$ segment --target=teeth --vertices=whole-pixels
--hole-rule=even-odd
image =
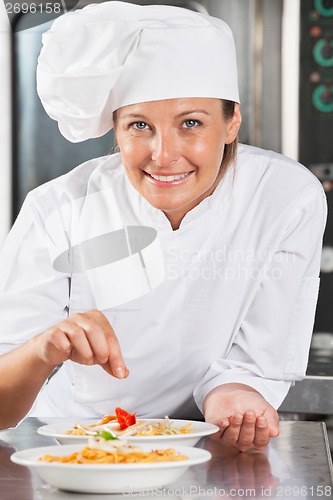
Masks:
[[[182,179],[186,177],[191,173],[190,172],[186,173],[177,175],[171,175],[167,176],[157,175],[150,174],[150,176],[156,180],[164,182],[171,182],[173,181]]]

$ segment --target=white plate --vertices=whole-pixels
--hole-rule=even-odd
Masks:
[[[40,462],[39,458],[46,454],[65,456],[80,450],[83,446],[73,445],[55,445],[24,450],[11,454],[11,460],[17,464],[27,466],[35,470],[45,482],[62,490],[86,493],[125,493],[151,490],[163,487],[178,479],[190,466],[205,462],[211,459],[211,454],[207,451],[199,448],[177,447],[176,451],[189,457],[187,460],[172,462],[148,463],[120,464],[73,464]],[[148,451],[152,447],[144,446],[144,450]]]
[[[159,436],[123,436],[134,444],[142,444],[161,447],[178,446],[195,446],[201,437],[213,434],[217,432],[219,428],[213,424],[199,421],[176,420],[171,419],[172,425],[177,428],[183,427],[187,424],[191,422],[194,432],[187,434],[161,435]],[[87,440],[87,436],[82,436],[65,434],[66,431],[71,430],[77,421],[69,420],[61,423],[46,425],[37,429],[37,432],[42,435],[54,438],[61,444],[72,444],[85,443]],[[164,421],[164,419],[137,419],[141,422],[151,423]],[[82,420],[82,423],[89,424],[96,423],[97,420]]]
[[[204,485],[198,481],[198,472],[195,467],[190,467],[187,471],[182,474],[178,479],[162,489],[156,488],[147,490],[142,490],[138,492],[118,493],[104,494],[102,497],[100,493],[87,493],[83,494],[78,492],[73,492],[69,493],[54,487],[44,482],[37,487],[36,494],[36,499],[41,500],[126,500],[126,496],[130,500],[142,500],[142,498],[149,500],[178,500],[185,499],[189,500],[197,498],[197,493]]]

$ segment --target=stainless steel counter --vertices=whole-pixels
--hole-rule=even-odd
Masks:
[[[308,414],[313,415],[317,414],[322,415],[329,415],[333,414],[333,400],[332,396],[333,390],[333,364],[332,347],[329,352],[327,345],[325,353],[325,345],[322,350],[311,348],[310,353],[306,377],[302,381],[297,381],[289,391],[279,410],[282,413]],[[319,334],[313,334],[313,343],[317,339]]]
[[[211,437],[202,439],[197,445],[209,450],[214,457],[208,463],[190,468],[178,481],[166,488],[144,495],[152,500],[165,497],[172,500],[189,499],[213,499],[226,497],[240,499],[249,498],[305,499],[324,498],[333,498],[333,473],[325,426],[322,422],[296,422],[282,421],[280,436],[272,441],[265,452],[252,454],[239,453],[233,456],[228,455],[220,443]],[[10,455],[15,451],[39,446],[55,444],[55,440],[39,436],[35,430],[41,425],[52,422],[52,420],[43,421],[33,418],[27,418],[17,428],[0,432],[0,500],[88,500],[125,499],[128,495],[97,495],[62,492],[47,485],[33,472],[26,468],[10,462]],[[129,495],[141,499],[143,495]]]

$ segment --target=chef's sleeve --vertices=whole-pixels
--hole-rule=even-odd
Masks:
[[[0,353],[6,352],[28,340],[35,335],[66,318],[68,313],[69,287],[69,277],[62,273],[58,273],[54,270],[49,250],[50,246],[49,237],[45,230],[45,221],[46,215],[39,210],[35,199],[35,195],[32,191],[27,197],[19,214],[4,244],[0,254],[0,308],[1,316],[0,339]]]
[[[264,276],[245,315],[240,327],[231,340],[225,356],[212,362],[203,378],[194,389],[194,397],[198,406],[202,410],[204,400],[208,393],[216,387],[228,383],[241,383],[252,387],[260,393],[273,407],[278,408],[283,401],[291,385],[305,377],[312,334],[319,287],[319,275],[323,235],[327,213],[326,196],[317,181],[291,203],[289,219],[270,260],[266,265]]]

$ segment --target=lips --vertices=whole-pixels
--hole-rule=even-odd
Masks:
[[[173,175],[159,175],[148,173],[147,174],[152,178],[157,181],[166,183],[178,181],[183,179],[189,176],[192,172],[187,172],[185,173]]]

